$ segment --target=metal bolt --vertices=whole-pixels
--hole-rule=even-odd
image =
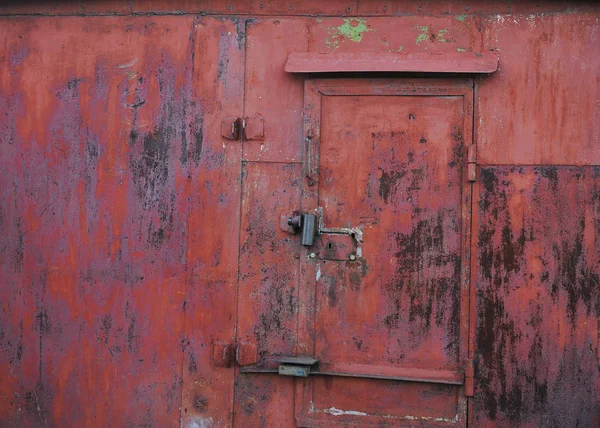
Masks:
[[[352,261],[356,260],[356,256],[353,254],[352,253],[349,257],[350,260]]]
[[[314,253],[310,253],[310,258],[313,258],[313,260],[316,256],[317,255],[313,252]]]

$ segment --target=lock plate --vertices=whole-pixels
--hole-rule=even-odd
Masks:
[[[317,261],[318,260],[346,261],[351,260],[351,256],[356,256],[357,246],[355,240],[350,235],[334,234],[321,234],[316,237],[314,244],[311,250],[315,253]]]

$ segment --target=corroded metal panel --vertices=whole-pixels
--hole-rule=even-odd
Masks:
[[[210,86],[192,82],[197,23],[190,17],[154,18],[31,19],[5,20],[0,27],[6,48],[0,66],[2,192],[2,328],[2,420],[12,425],[119,425],[136,424],[179,425],[182,387],[182,352],[186,283],[193,292],[201,262],[212,264],[198,255],[198,246],[216,244],[219,228],[211,229],[211,238],[198,243],[199,235],[189,232],[191,207],[200,212],[203,207],[191,194],[222,178],[195,173],[200,169],[227,171],[227,161],[219,134],[213,135],[216,96],[223,102],[237,93],[236,114],[241,102],[241,88],[207,95],[207,88],[218,88],[218,65],[213,68]],[[206,208],[214,200],[229,201],[235,216],[236,206],[235,187],[221,192],[218,187],[228,185],[226,180],[211,189],[217,193],[202,198]],[[231,67],[240,51],[237,38],[233,37],[234,50],[222,52]],[[211,131],[203,132],[203,113],[207,116]],[[212,43],[205,56],[219,54]],[[240,171],[233,163],[233,184]],[[207,26],[204,32],[222,33]],[[240,150],[229,154],[239,160]],[[224,265],[236,259],[227,255]]]
[[[600,167],[552,167],[489,166],[481,169],[481,181],[479,185],[478,222],[476,372],[475,426],[598,426],[600,422],[600,348],[599,344],[600,292]]]
[[[242,14],[263,15],[344,15],[355,13],[358,1],[354,0],[332,0],[324,2],[320,1],[290,0],[284,2],[271,0],[239,0],[233,1],[211,0],[172,0],[168,2],[161,0],[135,0],[133,4],[133,10],[137,12],[145,12],[162,11],[174,13],[197,13],[220,14],[233,14],[238,15]]]
[[[334,379],[311,378],[299,385],[296,398],[297,418],[304,424],[367,423],[404,423],[465,424],[465,402],[462,386],[467,348],[467,321],[468,261],[463,263],[464,246],[468,240],[463,235],[469,224],[470,187],[466,179],[466,153],[471,140],[472,96],[470,82],[381,80],[307,80],[305,96],[305,126],[311,170],[305,180],[303,211],[315,210],[322,218],[321,235],[347,233],[356,243],[355,254],[345,260],[325,260],[311,247],[302,252],[298,341],[298,354],[313,356],[319,360],[319,372]],[[360,389],[369,393],[358,395]]]
[[[597,2],[483,1],[287,1],[110,0],[106,1],[2,2],[0,11],[0,199],[0,424],[11,426],[166,426],[295,425],[294,408],[303,417],[303,399],[311,400],[325,417],[299,419],[306,424],[357,423],[369,411],[398,418],[422,409],[417,425],[440,423],[465,410],[460,375],[472,365],[454,361],[456,304],[459,298],[459,350],[470,322],[468,360],[476,350],[473,426],[600,426],[599,286],[600,150],[598,87],[600,6]],[[309,150],[320,129],[309,132],[303,113],[304,78],[283,72],[289,52],[358,56],[366,64],[375,55],[498,54],[501,68],[492,76],[475,78],[475,139],[480,149],[470,165],[517,165],[482,167],[474,178],[474,194],[480,194],[472,242],[467,228],[461,229],[462,287],[459,297],[438,286],[441,278],[455,280],[451,262],[457,258],[457,233],[448,215],[454,188],[440,191],[445,174],[428,175],[433,197],[425,199],[426,209],[399,198],[415,190],[417,167],[397,169],[401,135],[387,135],[403,122],[388,115],[399,107],[387,99],[370,106],[373,123],[386,116],[385,132],[363,147],[357,135],[328,132],[323,153]],[[308,203],[322,206],[326,226],[365,225],[364,256],[349,235],[319,235],[310,255],[279,221]],[[250,372],[258,362],[276,365],[279,355],[303,355],[308,348],[298,336],[315,338],[321,375],[306,381]],[[365,364],[367,353],[380,362],[402,348],[408,363],[433,362],[436,368],[419,367],[410,372]],[[346,118],[348,130],[369,121],[328,99],[327,124]],[[441,94],[438,117],[421,130],[434,134],[455,118],[456,106]],[[405,283],[372,295],[364,314],[360,291],[372,290],[378,272]],[[357,180],[376,161],[382,165],[364,201],[354,193]],[[478,287],[467,312],[469,241],[474,255],[472,278]],[[465,191],[461,200],[461,225],[471,222]],[[411,155],[413,165],[430,141],[425,135]],[[349,370],[363,378],[326,377],[322,373]],[[376,232],[378,224],[399,233],[396,241]],[[399,390],[397,382],[412,377],[412,387]],[[414,132],[423,110],[407,123]],[[302,179],[312,183],[301,197]],[[381,258],[361,268],[373,253]],[[439,146],[429,151],[445,158]],[[432,351],[422,340],[429,333]],[[342,162],[362,157],[351,167]],[[365,215],[366,204],[377,212]],[[432,387],[435,378],[447,383]]]
[[[399,53],[403,54],[412,53],[436,53],[445,52],[452,53],[472,51],[481,53],[482,37],[479,16],[465,15],[458,19],[452,16],[404,16],[395,18],[381,17],[367,17],[325,18],[311,21],[310,40],[310,51],[321,53]]]
[[[248,162],[243,165],[243,189],[241,225],[237,342],[254,344],[257,350],[257,362],[261,364],[278,355],[293,355],[296,342],[296,328],[298,309],[297,296],[298,292],[300,237],[282,231],[279,226],[279,218],[282,213],[292,212],[300,206],[302,185],[301,176],[302,166],[298,164]],[[265,423],[274,426],[294,426],[293,402],[294,398],[294,384],[293,379],[272,374],[262,374],[258,375],[238,372],[236,380],[234,418],[237,426],[258,426]]]
[[[194,137],[190,141],[191,152],[185,193],[189,200],[189,215],[186,229],[187,241],[187,277],[185,295],[185,341],[183,345],[183,388],[181,421],[184,427],[227,426],[232,424],[234,338],[236,310],[236,286],[238,255],[241,161],[241,144],[239,140],[230,140],[221,136],[221,123],[223,118],[239,116],[243,108],[244,20],[212,18],[196,18],[190,33],[192,62],[191,97],[194,101],[189,110],[191,118],[189,125]],[[174,354],[181,351],[173,349]]]
[[[465,16],[474,15],[499,14],[517,14],[521,13],[534,14],[549,12],[571,12],[581,10],[585,11],[597,9],[595,2],[585,1],[565,1],[513,0],[497,1],[485,0],[481,1],[457,0],[447,0],[443,1],[429,0],[416,2],[407,0],[361,0],[358,6],[358,15],[388,16],[421,15],[452,15],[461,21]]]
[[[308,47],[308,19],[278,19],[276,20],[248,20],[247,25],[247,57],[245,79],[245,116],[260,114],[264,117],[264,138],[260,141],[244,141],[244,160],[257,161],[302,162],[303,156],[301,135],[302,131],[302,116],[303,78],[285,73],[284,68],[289,52],[306,51]]]

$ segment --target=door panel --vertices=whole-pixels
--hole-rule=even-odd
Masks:
[[[233,355],[233,339],[235,334],[236,302],[236,282],[238,267],[239,220],[241,176],[241,148],[238,141],[227,141],[221,135],[221,121],[226,117],[239,115],[243,107],[244,35],[244,21],[203,17],[194,21],[190,38],[192,42],[192,95],[195,102],[190,107],[191,115],[197,120],[192,139],[188,140],[193,150],[186,184],[191,206],[186,232],[188,237],[185,315],[186,336],[184,344],[181,427],[231,426],[232,420],[234,369],[232,364],[228,367],[223,351],[229,346],[229,356]],[[219,62],[217,58],[227,58],[227,63]]]
[[[470,193],[464,166],[471,133],[472,92],[468,83],[343,80],[307,81],[305,93],[305,134],[308,143],[303,211],[316,213],[320,221],[320,238],[315,246],[304,250],[301,264],[299,332],[299,354],[319,358],[318,375],[298,383],[297,418],[305,425],[332,424],[336,421],[359,423],[407,423],[427,421],[439,423],[464,423],[465,401],[462,389],[466,343],[468,273],[463,248],[467,248],[469,216],[467,201]],[[339,252],[333,257],[328,257],[329,239],[343,237],[349,240],[347,259],[343,260]]]
[[[299,244],[297,238],[280,230],[278,224],[280,213],[296,209],[301,203],[302,181],[302,164],[294,164],[259,162],[246,162],[243,167],[243,180],[238,298],[237,340],[238,344],[238,369],[235,387],[234,421],[237,427],[258,426],[266,422],[271,426],[294,426],[293,409],[294,387],[293,379],[280,377],[276,374],[253,373],[243,372],[254,363],[268,361],[278,355],[293,355],[296,339]]]

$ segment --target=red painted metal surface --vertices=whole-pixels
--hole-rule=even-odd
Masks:
[[[600,379],[598,372],[600,357],[599,335],[600,295],[600,167],[549,166],[527,167],[515,166],[482,167],[478,204],[477,321],[475,426],[598,426],[600,422]]]
[[[278,355],[292,355],[294,351],[298,304],[298,269],[300,246],[298,237],[281,231],[279,227],[280,214],[300,208],[302,184],[301,178],[302,168],[301,164],[246,162],[243,169],[243,186],[241,219],[240,258],[237,335],[238,341],[254,345],[257,350],[257,359],[261,362]],[[236,378],[234,416],[238,426],[259,426],[266,424],[276,426],[294,426],[293,404],[294,394],[294,379],[282,378],[275,374],[253,374],[241,373]]]
[[[468,281],[461,287],[468,275],[469,261],[462,262],[463,231],[469,226],[468,206],[470,191],[464,166],[472,128],[472,93],[470,84],[459,81],[330,80],[307,81],[305,92],[305,135],[309,136],[308,161],[313,167],[306,179],[302,209],[322,212],[322,233],[348,233],[355,242],[354,258],[335,260],[313,257],[314,247],[307,248],[303,253],[301,268],[298,354],[318,357],[323,372],[354,377],[373,376],[374,380],[346,378],[326,380],[328,393],[320,389],[321,380],[307,381],[298,389],[297,418],[307,424],[408,422],[446,424],[464,423],[466,405],[462,388],[420,384],[425,380],[434,384],[463,383],[468,319]],[[358,395],[358,388],[368,390],[369,395]],[[354,391],[355,397],[342,393],[342,389]],[[378,400],[387,396],[386,405]],[[378,377],[398,380],[381,381]]]
[[[393,54],[389,53],[353,54],[318,54],[294,52],[289,55],[285,67],[285,71],[293,73],[353,72],[417,72],[440,73],[492,73],[498,69],[498,56],[491,54],[458,53],[446,54],[433,53],[429,54]]]
[[[489,17],[482,22],[484,51],[498,51],[502,56],[499,72],[482,79],[478,89],[478,103],[476,126],[481,164],[553,164],[600,165],[599,143],[600,139],[600,82],[598,78],[600,67],[600,31],[599,12],[589,14],[560,14],[547,16],[531,15],[508,17]],[[498,91],[502,91],[503,101],[499,101]]]
[[[190,67],[192,71],[189,96],[192,101],[189,112],[193,120],[188,123],[195,132],[190,144],[194,149],[187,178],[188,218],[186,226],[186,243],[185,336],[183,343],[181,421],[182,426],[226,426],[232,424],[233,381],[233,360],[235,345],[235,309],[238,256],[241,156],[240,140],[225,140],[221,134],[222,118],[239,116],[243,106],[244,26],[243,20],[211,18],[196,18],[192,24],[189,37]],[[215,346],[230,345],[230,367],[219,367],[211,355]]]
[[[4,19],[0,28],[5,45],[0,64],[2,197],[2,301],[1,418],[8,426],[149,424],[172,425],[178,421],[181,392],[181,351],[184,329],[184,314],[188,201],[187,171],[200,155],[195,131],[200,124],[191,116],[189,46],[192,18],[184,17],[160,20],[119,18],[75,19]]]
[[[429,427],[455,417],[471,426],[596,426],[600,424],[599,263],[600,105],[598,101],[600,6],[597,2],[507,1],[395,1],[375,0],[319,2],[110,0],[103,1],[3,2],[0,6],[0,367],[0,426],[234,426],[359,425],[368,418],[390,426],[418,409],[422,418],[405,424]],[[370,59],[383,55],[491,55],[500,57],[499,70],[490,76],[473,76],[474,127],[463,132],[479,149],[461,163],[460,233],[442,221],[441,255],[461,256],[460,296],[435,295],[428,317],[428,287],[406,289],[391,299],[375,294],[358,322],[356,275],[362,275],[356,242],[344,235],[318,236],[312,250],[301,249],[299,237],[280,225],[282,215],[327,201],[325,226],[352,225],[370,200],[388,222],[403,185],[400,177],[391,191],[360,198],[347,175],[360,176],[376,161],[386,163],[398,136],[382,138],[373,149],[370,135],[356,137],[350,151],[338,134],[329,132],[319,158],[306,159],[306,143],[322,133],[305,127],[316,119],[304,116],[304,83],[315,76],[285,73],[289,53]],[[330,93],[323,104],[326,123],[345,123],[350,130],[388,118],[387,133],[404,123],[388,116],[399,108],[392,99],[369,106],[370,120],[333,101]],[[313,345],[322,361],[321,374],[302,381],[272,373],[247,373],[263,361],[276,372],[280,356],[303,355]],[[376,274],[412,279],[456,277],[439,267],[394,274],[390,262],[369,265],[361,284],[374,284]],[[458,119],[450,97],[444,109],[413,102],[406,105],[438,114],[439,120],[427,120],[429,133]],[[387,316],[398,300],[398,326],[388,338],[384,326],[366,321]],[[369,247],[363,258],[400,251],[377,234],[380,246]],[[413,369],[385,360],[388,350],[400,351],[399,339]],[[453,187],[427,202],[438,215],[451,199]],[[452,341],[454,303],[459,298],[459,342]],[[412,349],[433,331],[437,339],[421,355]],[[363,158],[352,168],[338,164],[342,156]],[[365,238],[389,223],[366,223]],[[363,348],[343,339],[351,332],[361,335]],[[470,226],[470,185],[474,195],[472,234]],[[323,412],[306,413],[310,400]],[[243,130],[243,118],[259,119]],[[413,221],[399,215],[398,228]],[[396,419],[376,419],[389,411]],[[355,376],[388,376],[386,380]]]

